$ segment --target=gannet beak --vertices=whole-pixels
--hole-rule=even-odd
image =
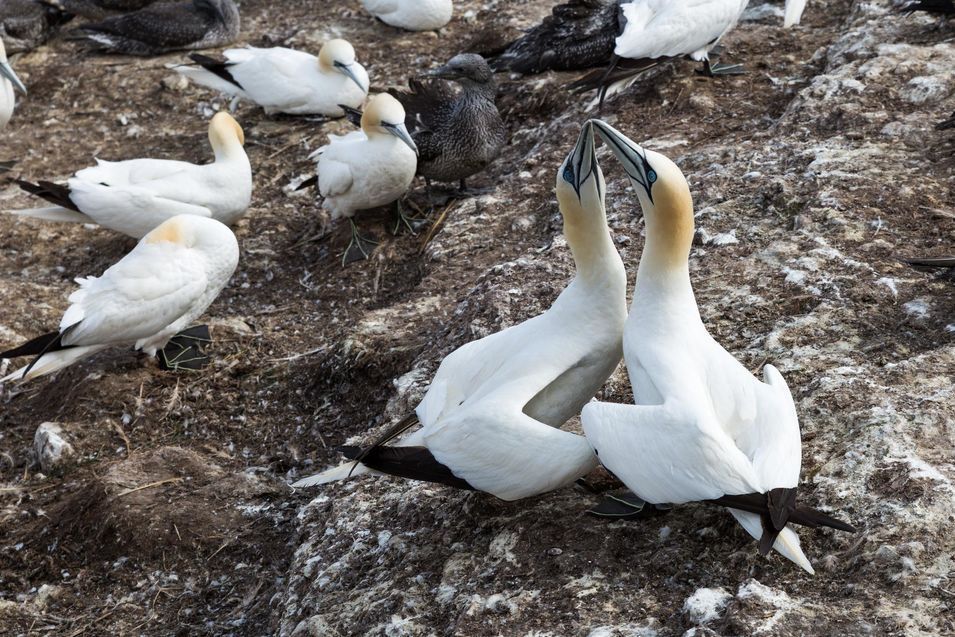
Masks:
[[[2,61],[0,64],[0,75],[2,75],[12,83],[15,89],[24,95],[28,94],[25,86],[16,74],[8,62]]]
[[[391,134],[395,136],[409,146],[414,151],[417,156],[418,152],[418,149],[404,123],[398,124],[391,124],[382,122],[381,126],[387,130]]]
[[[596,175],[597,163],[595,152],[595,141],[593,135],[593,123],[589,120],[582,127],[576,144],[565,161],[562,178],[573,187],[579,199],[581,195],[581,186],[592,176],[596,181],[598,193],[600,189],[600,182]]]
[[[350,79],[363,91],[367,93],[368,91],[368,87],[364,86],[353,69],[353,65],[336,61],[332,64],[338,71]]]
[[[623,166],[628,175],[633,182],[642,185],[651,203],[653,202],[652,191],[652,185],[657,179],[657,173],[650,165],[647,159],[645,150],[611,126],[601,120],[595,119],[590,120],[596,128],[598,133]]]
[[[448,67],[446,64],[423,74],[425,77],[451,80],[456,79],[460,76],[457,71]]]

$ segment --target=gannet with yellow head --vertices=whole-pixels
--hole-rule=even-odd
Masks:
[[[452,0],[361,0],[364,8],[383,22],[392,26],[413,31],[437,30],[446,25],[451,19],[453,11],[453,5]]]
[[[216,220],[190,215],[179,215],[167,220],[143,237],[132,251],[98,277],[77,278],[80,288],[69,296],[70,305],[62,317],[59,330],[36,338],[20,346],[1,353],[0,358],[35,357],[30,364],[8,375],[0,381],[29,379],[52,373],[96,352],[111,346],[131,346],[151,356],[166,347],[167,343],[203,313],[215,299],[231,277],[238,263],[239,249],[235,236],[229,228]]]
[[[564,221],[564,231],[576,268],[576,275],[546,312],[512,327],[460,347],[442,361],[425,396],[414,412],[383,433],[375,443],[365,448],[345,448],[345,456],[355,460],[294,484],[298,487],[320,484],[364,473],[377,472],[483,491],[505,500],[524,499],[568,484],[595,468],[597,459],[582,436],[559,429],[595,394],[618,365],[621,355],[621,334],[626,318],[626,273],[608,230],[604,205],[605,184],[595,157],[592,127],[586,123],[575,146],[557,173],[557,198]],[[397,439],[420,423],[420,428]]]
[[[369,85],[369,77],[363,66],[357,62],[355,51],[350,43],[342,39],[333,39],[323,45],[317,57],[308,53],[280,47],[270,48],[237,48],[224,51],[225,63],[200,54],[189,55],[195,65],[173,65],[176,71],[200,84],[242,99],[246,99],[264,108],[267,113],[310,114],[340,117],[345,114],[340,105],[358,109],[366,97]]]
[[[244,149],[244,131],[230,114],[220,111],[210,121],[208,135],[215,157],[215,162],[202,165],[172,160],[138,159],[115,162],[97,160],[96,166],[80,170],[65,186],[43,181],[35,183],[20,181],[21,188],[50,202],[55,206],[35,209],[10,211],[15,214],[55,221],[94,223],[139,239],[165,220],[179,214],[192,214],[215,219],[230,226],[244,214],[250,205],[252,188],[251,166]]]
[[[641,147],[604,122],[595,119],[594,126],[626,170],[645,217],[646,241],[637,273],[631,308],[624,334],[624,355],[633,387],[635,406],[595,402],[583,407],[582,420],[585,433],[601,462],[633,491],[647,502],[676,504],[694,501],[713,501],[726,507],[759,543],[763,555],[773,548],[812,574],[812,567],[801,549],[798,537],[786,522],[851,530],[851,526],[795,503],[801,460],[801,440],[795,406],[787,385],[774,366],[765,365],[762,383],[710,336],[701,319],[690,281],[688,260],[694,233],[693,205],[689,187],[680,169],[667,157]]]
[[[360,117],[361,130],[343,136],[329,135],[329,143],[310,155],[316,160],[319,191],[324,200],[323,207],[330,212],[333,218],[345,217],[349,219],[352,231],[352,244],[364,250],[352,217],[358,211],[386,205],[398,201],[408,190],[416,172],[418,150],[405,124],[405,111],[399,102],[388,93],[372,96]]]
[[[0,40],[0,129],[4,128],[12,117],[15,105],[15,91],[19,91],[25,96],[27,92],[27,89],[10,65],[6,53],[2,40]]]

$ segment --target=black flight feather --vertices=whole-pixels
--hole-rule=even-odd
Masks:
[[[72,211],[81,212],[74,202],[70,198],[70,192],[69,187],[51,182],[40,180],[35,184],[22,180],[16,180],[16,182],[22,190],[34,195],[42,198],[49,202]]]
[[[39,356],[45,353],[66,349],[72,346],[62,346],[61,340],[63,335],[60,331],[55,331],[34,338],[16,347],[0,353],[0,359],[10,359],[25,356]]]
[[[228,69],[234,64],[227,62],[223,62],[202,54],[196,53],[192,53],[188,56],[198,65],[217,76],[243,90],[245,89],[234,77]]]
[[[363,113],[360,109],[354,108],[346,105],[338,104],[338,107],[342,109],[345,115],[344,116],[351,124],[360,127]]]
[[[955,2],[952,0],[917,0],[906,5],[900,8],[900,11],[907,12],[922,11],[932,13],[936,13],[944,15],[955,15]]]
[[[796,505],[794,493],[792,497],[775,495],[771,503],[769,494],[755,494],[727,495],[707,502],[764,516],[771,528],[776,528],[772,518],[778,520],[785,519],[787,523],[791,523],[814,528],[824,526],[848,532],[856,532],[855,528],[851,525],[812,508]],[[775,491],[794,491],[796,490],[780,489]],[[785,514],[780,512],[779,508],[785,508]]]
[[[342,453],[350,459],[362,458],[361,463],[370,468],[394,476],[441,484],[465,490],[475,490],[470,484],[454,475],[447,467],[438,462],[427,448],[423,447],[380,446],[363,450],[358,447],[341,447]]]
[[[955,268],[955,256],[949,257],[921,258],[908,258],[902,259],[903,262],[911,266],[928,268]]]

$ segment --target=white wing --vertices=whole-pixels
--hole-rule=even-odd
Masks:
[[[635,0],[621,5],[626,21],[622,34],[617,38],[615,52],[619,56],[634,59],[680,56],[692,53],[713,43],[735,24],[741,11],[741,0]]]
[[[175,160],[162,160],[145,158],[114,162],[96,159],[98,165],[78,171],[73,178],[95,184],[105,184],[111,186],[118,186],[142,183],[164,178],[177,174],[195,167],[192,163]]]
[[[641,498],[654,503],[679,503],[719,498],[723,495],[762,492],[759,480],[750,461],[716,424],[701,423],[693,419],[691,410],[683,410],[672,402],[656,406],[629,405],[594,402],[584,406],[581,419],[586,437],[601,462]]]
[[[786,0],[785,7],[784,28],[788,28],[800,24],[802,14],[805,8],[806,0]]]
[[[339,196],[347,192],[352,187],[353,177],[350,165],[337,160],[326,152],[319,158],[318,167],[319,189],[321,194],[326,197],[332,197]]]
[[[65,344],[82,345],[135,342],[155,336],[186,314],[203,295],[208,285],[204,262],[201,256],[191,249],[174,243],[162,242],[158,243],[141,243],[125,257],[105,271],[102,276],[77,279],[81,287],[68,298],[72,303],[61,320],[61,330],[76,325],[63,340]]]
[[[139,238],[143,236],[164,221],[179,214],[188,214],[205,217],[212,217],[212,212],[208,207],[161,196],[146,187],[130,185],[108,186],[75,179],[70,179],[69,183],[71,198],[83,212],[95,222],[105,227]],[[186,197],[189,189],[184,187],[181,192]]]

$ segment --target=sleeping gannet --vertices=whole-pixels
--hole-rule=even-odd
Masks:
[[[606,65],[606,70],[596,70],[570,85],[577,90],[600,89],[601,102],[607,93],[627,86],[642,73],[666,60],[686,56],[703,63],[703,73],[709,76],[741,73],[740,65],[710,65],[709,53],[726,34],[734,28],[749,0],[695,0],[691,2],[668,0],[572,0],[557,7],[545,21],[514,42],[495,61],[496,68],[527,72],[581,69]]]
[[[24,85],[10,65],[5,50],[2,40],[0,40],[0,129],[4,128],[12,117],[15,105],[15,91],[19,91],[25,96],[27,91]]]
[[[187,0],[179,2],[162,2],[133,12],[111,17],[97,23],[88,23],[79,27],[80,36],[93,44],[96,49],[112,52],[143,56],[150,56],[178,50],[211,48],[230,44],[239,36],[240,18],[238,8],[233,0]]]
[[[428,390],[414,412],[389,429],[374,444],[363,449],[348,447],[343,453],[354,461],[294,483],[294,487],[311,486],[365,473],[381,473],[483,491],[508,501],[528,497],[567,485],[595,468],[597,460],[583,437],[560,429],[599,389],[618,365],[621,355],[621,334],[626,317],[626,273],[608,230],[604,206],[605,183],[595,157],[592,127],[584,125],[577,143],[557,173],[557,198],[564,221],[564,232],[576,266],[576,276],[545,313],[459,348],[443,359]],[[419,423],[421,427],[392,445],[385,445]]]
[[[139,239],[164,221],[178,214],[192,214],[215,219],[230,226],[244,214],[250,205],[252,186],[251,166],[243,147],[244,134],[240,126],[228,113],[218,112],[209,124],[209,140],[215,154],[215,162],[203,165],[174,160],[138,159],[115,162],[97,160],[96,166],[81,170],[64,185],[43,181],[35,184],[19,180],[21,188],[54,204],[50,207],[10,211],[14,214],[54,221],[94,223]]]
[[[351,227],[352,238],[345,255],[355,246],[367,257],[363,238],[359,236],[353,217],[357,211],[379,207],[398,201],[407,191],[414,177],[417,163],[417,148],[405,124],[405,111],[397,100],[385,92],[374,96],[370,99],[361,117],[361,130],[342,136],[330,135],[328,143],[310,156],[317,161],[318,190],[324,199],[323,208],[329,211],[333,219],[347,217]]]
[[[800,24],[802,14],[803,14],[807,0],[786,0],[785,4],[784,23],[784,28],[789,28]]]
[[[948,16],[955,16],[955,1],[951,0],[915,0],[903,6],[900,10],[904,12],[911,12],[920,11]]]
[[[51,3],[37,0],[1,0],[0,5],[0,40],[5,42],[7,50],[11,54],[30,50],[44,43],[58,27],[72,19],[73,15],[65,12]]]
[[[98,277],[77,278],[80,287],[69,296],[70,305],[64,314],[58,331],[46,334],[0,354],[0,359],[28,356],[36,357],[31,363],[0,380],[29,379],[52,373],[96,352],[111,346],[131,346],[153,356],[206,310],[230,279],[238,263],[239,249],[235,236],[229,228],[215,220],[191,215],[178,215],[164,222],[142,238],[132,251]]]
[[[631,308],[624,333],[624,355],[633,387],[635,405],[593,402],[583,407],[582,422],[586,437],[603,465],[646,502],[675,504],[696,501],[714,501],[725,506],[754,538],[759,540],[763,555],[773,548],[811,573],[813,569],[800,548],[799,538],[786,522],[851,530],[850,526],[795,503],[801,460],[801,439],[795,407],[790,391],[776,367],[765,365],[762,383],[709,335],[700,317],[690,281],[688,259],[694,234],[693,205],[687,182],[677,165],[659,153],[645,150],[602,121],[594,120],[594,126],[625,168],[645,216],[646,242],[638,269]]]
[[[178,65],[173,67],[176,71],[200,84],[239,98],[247,99],[264,108],[266,113],[311,114],[339,117],[345,115],[339,104],[357,108],[364,102],[369,86],[368,72],[356,61],[354,48],[346,40],[336,39],[325,42],[318,56],[286,48],[257,48],[227,49],[223,54],[227,61],[223,62],[196,53],[189,55],[196,65]]]
[[[441,81],[421,82],[411,78],[408,91],[389,90],[390,94],[400,101],[406,113],[405,121],[418,148],[417,172],[428,181],[459,182],[462,191],[466,189],[465,179],[481,171],[498,156],[506,140],[506,128],[495,104],[496,88],[493,72],[481,55],[460,53],[443,66],[428,73],[427,77],[458,83],[460,91]]]
[[[452,0],[361,0],[365,9],[386,24],[407,30],[416,31],[437,30],[444,26],[451,20],[453,9]]]

